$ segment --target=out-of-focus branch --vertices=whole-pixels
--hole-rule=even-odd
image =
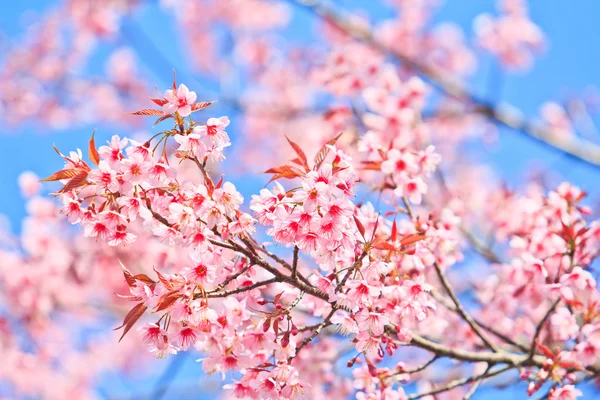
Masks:
[[[471,382],[481,382],[486,379],[503,373],[513,368],[512,366],[507,366],[491,371],[487,370],[481,374],[472,376],[468,378],[465,378],[452,381],[445,385],[427,392],[412,395],[408,397],[409,400],[413,400],[428,396],[433,396],[433,395],[448,391],[454,388],[465,385]]]
[[[411,58],[400,52],[386,45],[376,38],[368,25],[354,23],[354,18],[339,11],[319,0],[287,0],[292,4],[303,7],[314,13],[356,39],[384,53],[391,55],[399,61],[406,67],[417,72],[437,88],[448,95],[471,106],[473,111],[485,116],[496,123],[523,133],[528,137],[577,159],[581,160],[594,166],[600,166],[600,145],[574,136],[556,135],[549,129],[542,125],[526,119],[519,109],[507,103],[493,104],[486,100],[480,98],[467,90],[462,84],[433,66]]]
[[[471,316],[464,310],[461,303],[455,294],[451,286],[445,276],[438,263],[435,261],[434,266],[437,274],[443,286],[452,300],[455,305],[457,313],[465,320],[476,334],[483,342],[484,344],[495,352],[499,351],[498,350],[495,345],[491,342],[485,334],[473,320]]]

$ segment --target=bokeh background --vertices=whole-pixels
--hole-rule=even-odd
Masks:
[[[574,98],[598,96],[596,87],[600,85],[600,52],[598,48],[600,3],[592,0],[573,1],[548,0],[530,2],[530,16],[546,34],[548,46],[530,71],[512,73],[501,70],[490,56],[480,55],[478,71],[467,82],[474,93],[497,102],[506,101],[516,106],[533,119],[539,114],[540,105],[549,100],[564,104]],[[197,92],[199,100],[219,100],[214,106],[214,115],[229,115],[233,121],[229,130],[235,148],[236,142],[244,133],[244,126],[237,123],[239,110],[226,100],[237,97],[245,86],[239,79],[216,79],[205,75],[195,67],[182,40],[176,18],[158,0],[139,1],[133,11],[119,22],[117,35],[98,42],[87,62],[75,72],[82,76],[106,75],[106,60],[115,50],[126,48],[133,52],[140,75],[135,77],[145,83],[149,92],[155,84],[161,92],[171,84],[173,68],[177,71],[178,80]],[[12,124],[0,108],[0,179],[2,190],[0,209],[6,229],[18,235],[26,210],[17,183],[18,175],[27,169],[45,177],[60,168],[62,164],[52,149],[53,143],[64,152],[77,148],[85,149],[92,131],[96,129],[96,143],[102,143],[114,134],[125,136],[147,136],[153,132],[151,123],[135,126],[93,119],[64,128],[33,119]],[[495,140],[466,142],[463,149],[465,156],[491,164],[496,175],[510,187],[515,187],[541,171],[546,171],[555,183],[566,178],[590,192],[592,205],[596,205],[599,191],[597,185],[598,169],[569,158],[508,129],[500,128],[495,134]],[[218,395],[220,377],[204,377],[194,354],[181,353],[172,360],[148,361],[140,375],[120,376],[107,375],[98,384],[98,397],[103,398],[143,398],[158,393],[165,398],[213,398]],[[22,1],[0,0],[0,71],[7,55],[27,38],[28,31],[51,11],[63,5],[61,1],[34,0]],[[442,3],[432,22],[451,21],[462,27],[468,39],[472,37],[474,17],[484,12],[495,13],[494,0],[448,0]],[[233,149],[224,170],[246,198],[260,189],[267,180],[258,174],[245,175],[239,171],[261,172],[250,164],[240,168],[242,152],[253,152],[252,147]],[[306,43],[317,40],[319,33],[314,16],[304,9],[291,7],[291,24],[277,33],[291,42]],[[366,11],[371,20],[390,18],[392,10],[378,1],[364,0],[341,0],[334,2],[341,9]],[[520,386],[502,391],[481,389],[474,398],[479,399],[524,398],[524,388]],[[588,140],[598,141],[594,110],[590,109],[590,121],[584,134]],[[592,389],[587,386],[585,398],[597,398]],[[133,111],[126,107],[115,112]],[[233,66],[235,56],[229,54]],[[112,327],[107,320],[106,329]]]

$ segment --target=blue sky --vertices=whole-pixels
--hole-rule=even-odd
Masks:
[[[530,72],[501,74],[502,88],[498,98],[513,104],[531,116],[536,115],[541,104],[548,100],[560,100],[570,93],[578,94],[591,85],[600,86],[600,53],[595,45],[600,33],[600,25],[597,20],[600,12],[600,2],[590,0],[584,1],[547,0],[531,2],[531,15],[547,35],[550,45]],[[64,151],[85,147],[93,129],[97,129],[97,144],[115,134],[128,135],[123,128],[108,127],[100,123],[57,132],[36,124],[10,129],[0,122],[0,177],[3,193],[0,203],[0,214],[6,215],[16,232],[25,212],[16,182],[17,177],[23,170],[31,170],[45,177],[63,165],[52,149],[52,143]],[[101,45],[88,68],[90,72],[100,72],[103,57],[116,45],[136,43],[141,54],[141,67],[148,74],[149,86],[156,85],[163,88],[169,84],[172,68],[178,70],[179,81],[184,81],[200,95],[202,91],[189,79],[192,75],[173,26],[174,21],[159,10],[156,1],[149,1],[135,14],[124,21],[128,39]],[[498,176],[513,186],[523,182],[525,177],[524,172],[536,164],[549,166],[558,178],[565,178],[581,186],[595,197],[598,193],[597,180],[600,169],[570,160],[555,151],[544,148],[519,133],[501,129],[499,143],[491,149],[485,149],[477,144],[467,147],[469,157],[493,164]],[[0,58],[5,47],[14,45],[29,21],[42,11],[54,7],[57,2],[38,0],[20,2],[4,0],[0,6]],[[494,12],[492,0],[447,0],[434,21],[452,21],[461,25],[471,37],[473,18],[481,12]],[[312,17],[305,11],[296,11],[293,23],[286,33],[287,37],[300,42],[314,34],[309,23]],[[472,90],[482,96],[486,95],[488,75],[493,68],[489,58],[480,58],[481,70],[470,83]],[[365,0],[339,0],[338,4],[351,9],[357,7],[369,9],[374,18],[390,17],[389,11],[373,2]],[[190,356],[185,362],[184,373],[178,378],[185,382],[192,382],[200,367]],[[246,195],[256,191],[262,186],[257,180],[243,181],[234,179]],[[501,398],[524,398],[521,387],[518,392],[510,392],[495,398],[483,389],[474,399]],[[219,88],[200,79],[201,83],[218,94]],[[218,112],[227,113],[226,106],[217,104]],[[136,389],[130,385],[121,389],[127,391]],[[143,43],[146,37],[151,43]]]

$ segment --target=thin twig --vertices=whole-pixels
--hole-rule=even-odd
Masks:
[[[495,352],[499,351],[494,344],[489,340],[487,336],[479,327],[474,321],[470,315],[465,311],[461,303],[455,294],[450,284],[446,278],[439,264],[435,261],[434,266],[437,274],[440,280],[446,291],[452,300],[456,307],[456,310],[461,316],[469,325],[476,334],[483,342],[485,345]]]
[[[292,273],[291,275],[293,279],[295,279],[297,275],[298,261],[299,254],[299,250],[298,246],[294,246],[293,255]]]
[[[413,400],[428,396],[432,396],[452,389],[457,387],[462,386],[471,382],[482,381],[488,378],[501,374],[510,370],[515,367],[509,365],[490,372],[487,371],[484,373],[467,378],[458,379],[450,382],[444,386],[431,390],[430,391],[412,395],[408,397],[409,400]]]
[[[462,400],[469,400],[479,387],[485,378],[484,374],[480,379],[477,379],[470,389],[465,395]],[[485,374],[489,371],[491,367],[492,366],[488,365],[484,373]]]
[[[220,292],[210,292],[205,295],[209,298],[213,298],[226,297],[235,294],[241,293],[272,284],[278,282],[277,278],[271,278],[271,279],[260,281],[250,285],[238,287],[238,288],[226,291]]]

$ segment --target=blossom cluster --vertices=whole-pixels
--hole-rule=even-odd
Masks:
[[[182,83],[149,99],[155,107],[138,109],[149,104],[132,49],[117,49],[108,60],[105,78],[84,79],[80,71],[101,39],[118,38],[135,47],[135,24],[121,25],[124,16],[138,7],[138,1],[69,0],[66,5],[40,22],[24,45],[10,52],[0,69],[0,103],[3,118],[14,124],[37,119],[53,127],[93,121],[135,122],[152,115],[158,132],[150,139],[116,135],[98,147],[93,134],[86,152],[59,153],[65,167],[43,180],[63,184],[55,194],[60,205],[35,195],[41,186],[34,175],[19,178],[29,211],[21,240],[1,236],[0,277],[8,317],[0,319],[0,352],[6,360],[0,374],[18,396],[91,398],[94,380],[110,369],[138,372],[148,354],[175,364],[179,351],[197,353],[204,372],[222,376],[229,397],[266,399],[355,397],[359,399],[470,398],[480,385],[495,385],[495,376],[528,382],[522,396],[539,393],[553,400],[576,400],[600,374],[600,297],[593,266],[600,250],[600,222],[594,221],[583,190],[567,182],[550,191],[535,183],[514,191],[497,186],[487,170],[468,161],[462,145],[467,139],[495,140],[498,131],[488,120],[523,130],[548,144],[576,148],[581,121],[574,117],[574,107],[548,102],[541,109],[542,125],[529,124],[520,114],[473,96],[461,83],[479,64],[462,28],[435,18],[436,0],[389,0],[387,18],[379,21],[331,10],[325,2],[246,0],[161,0],[160,7],[173,12],[190,64],[184,75],[218,78],[223,90],[238,89],[233,98],[218,98],[225,108],[242,112],[230,121],[229,112],[207,115],[215,108]],[[546,42],[541,29],[529,17],[525,0],[502,0],[498,17],[483,14],[475,20],[475,42],[510,70],[529,67]],[[296,3],[323,17],[321,45],[282,46],[281,30],[295,17],[290,12]],[[119,336],[75,346],[78,330],[90,328],[83,322],[69,331],[64,315],[70,312],[104,321],[120,320]],[[245,203],[245,187],[217,174],[229,167],[247,172],[265,169],[272,179]],[[32,386],[27,383],[32,374],[43,377]],[[62,217],[82,231],[65,227]]]

